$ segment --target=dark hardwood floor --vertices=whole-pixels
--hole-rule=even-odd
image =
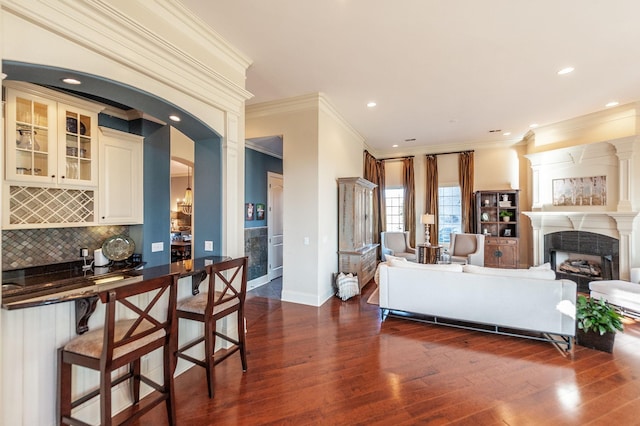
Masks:
[[[576,346],[571,356],[566,356],[549,343],[482,333],[391,318],[381,323],[378,307],[365,302],[376,285],[368,284],[363,295],[344,302],[335,297],[319,308],[289,303],[250,294],[247,299],[248,372],[242,373],[239,357],[235,356],[216,367],[216,396],[208,399],[204,370],[195,367],[177,378],[177,416],[179,425],[291,425],[326,424],[330,425],[377,424],[408,425],[414,424],[505,425],[640,425],[640,323],[627,323],[625,332],[617,335],[613,355]],[[159,406],[142,418],[138,425],[167,425],[165,407]]]

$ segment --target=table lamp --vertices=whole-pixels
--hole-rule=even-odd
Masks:
[[[434,224],[435,222],[435,216],[432,214],[423,214],[421,217],[421,223],[426,226],[425,227],[425,244],[430,247],[430,225]]]

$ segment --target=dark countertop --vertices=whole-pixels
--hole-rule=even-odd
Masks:
[[[220,262],[230,258],[222,256],[210,256],[191,260],[180,261],[164,265],[146,268],[142,265],[126,264],[117,264],[103,268],[94,268],[84,271],[75,264],[64,270],[54,270],[59,268],[51,268],[50,270],[36,271],[45,273],[29,275],[30,270],[25,274],[24,270],[3,272],[2,308],[10,310],[39,306],[76,300],[94,296],[106,288],[133,284],[141,281],[166,275],[177,274],[181,277],[185,277],[203,274],[207,265]]]

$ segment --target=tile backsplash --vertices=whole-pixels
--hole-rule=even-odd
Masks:
[[[93,257],[93,250],[100,248],[105,240],[114,235],[129,235],[129,226],[123,225],[109,226],[66,228],[32,229],[10,230],[2,230],[2,270],[8,270],[57,263],[80,260],[79,249],[84,248],[89,248],[89,257]]]

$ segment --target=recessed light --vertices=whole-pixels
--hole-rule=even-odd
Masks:
[[[373,101],[369,102],[368,101],[367,106],[368,108],[372,108],[378,105],[377,104],[377,103]]]
[[[398,144],[396,144],[392,145],[393,148],[397,148],[398,146]]]
[[[565,75],[570,73],[574,71],[574,67],[565,67],[557,72],[558,75]]]
[[[528,127],[533,128],[535,128],[539,126],[537,123],[533,123]]]
[[[81,83],[81,81],[74,78],[63,78],[61,81],[67,84],[74,85],[80,85]]]
[[[171,115],[170,114],[169,119],[175,122],[180,122],[181,120],[181,118],[179,116],[175,115]]]
[[[604,106],[607,108],[613,107],[619,105],[619,102],[615,101],[612,101],[608,103]]]
[[[504,136],[508,136],[511,135],[511,132],[504,132],[503,134]]]

